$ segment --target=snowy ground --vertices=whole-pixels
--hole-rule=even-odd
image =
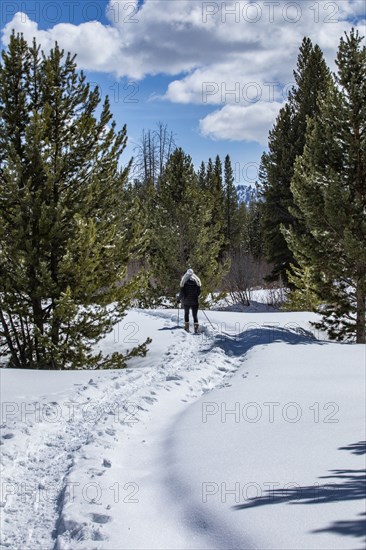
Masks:
[[[13,550],[90,549],[342,549],[357,550],[364,547],[365,525],[365,346],[333,344],[320,341],[308,324],[315,316],[305,313],[261,313],[207,312],[215,332],[201,313],[201,322],[208,325],[200,336],[189,335],[177,327],[176,312],[132,310],[101,346],[108,351],[130,348],[151,336],[153,340],[147,358],[135,358],[128,368],[120,371],[38,372],[1,369],[1,546]]]

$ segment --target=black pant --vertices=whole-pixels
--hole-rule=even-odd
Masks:
[[[194,323],[198,323],[198,319],[197,315],[198,311],[198,305],[191,305],[193,306],[188,305],[184,305],[185,321],[185,322],[189,322],[189,311],[191,308],[192,312]]]

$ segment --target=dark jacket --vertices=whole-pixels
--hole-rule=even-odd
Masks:
[[[189,279],[184,285],[181,289],[179,296],[179,300],[181,301],[183,306],[198,306],[198,298],[200,294],[201,290],[200,286],[193,280]]]

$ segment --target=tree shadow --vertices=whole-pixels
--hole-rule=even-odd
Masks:
[[[365,454],[366,454],[366,441],[361,441],[354,444],[349,445],[344,447],[340,447],[339,450],[349,450],[354,454],[360,455]]]
[[[209,349],[202,350],[205,352],[211,351],[212,348],[217,347],[221,348],[227,355],[238,356],[243,355],[255,346],[268,344],[276,342],[284,342],[293,345],[300,344],[309,344],[328,345],[328,342],[318,341],[311,332],[297,326],[286,328],[277,327],[265,325],[253,327],[254,323],[249,323],[247,329],[237,334],[231,334],[224,331],[218,332],[213,342],[211,340]]]
[[[362,519],[358,519],[346,521],[342,521],[334,522],[328,527],[323,529],[314,530],[313,533],[331,532],[346,536],[349,536],[366,539],[366,512],[363,512],[357,515],[364,517]]]
[[[346,501],[364,500],[366,497],[366,469],[357,470],[343,469],[330,470],[330,475],[321,476],[317,479],[324,480],[328,480],[324,483],[317,483],[312,486],[300,486],[293,484],[284,488],[273,488],[267,491],[265,495],[250,499],[245,503],[234,506],[233,510],[242,510],[258,506],[273,505],[281,503],[286,503],[296,505],[319,505],[323,503],[328,503]],[[312,533],[330,532],[342,535],[366,539],[366,526],[365,511],[357,515],[363,517],[360,519],[348,520],[335,522],[324,528],[312,531]],[[361,441],[338,449],[343,450],[347,450],[360,455],[365,453],[365,442]]]
[[[163,327],[158,329],[158,331],[166,331],[179,330],[183,330],[183,327],[178,325],[174,325],[176,326]]]

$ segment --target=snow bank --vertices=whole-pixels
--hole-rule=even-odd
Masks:
[[[214,391],[191,406],[171,429],[170,439],[172,468],[169,473],[169,483],[181,496],[183,514],[195,514],[197,526],[211,535],[213,548],[308,549],[353,549],[362,547],[362,537],[365,533],[364,503],[365,493],[365,382],[365,346],[310,343],[304,344],[274,343],[254,348],[248,352],[246,362],[230,380],[230,385]]]

